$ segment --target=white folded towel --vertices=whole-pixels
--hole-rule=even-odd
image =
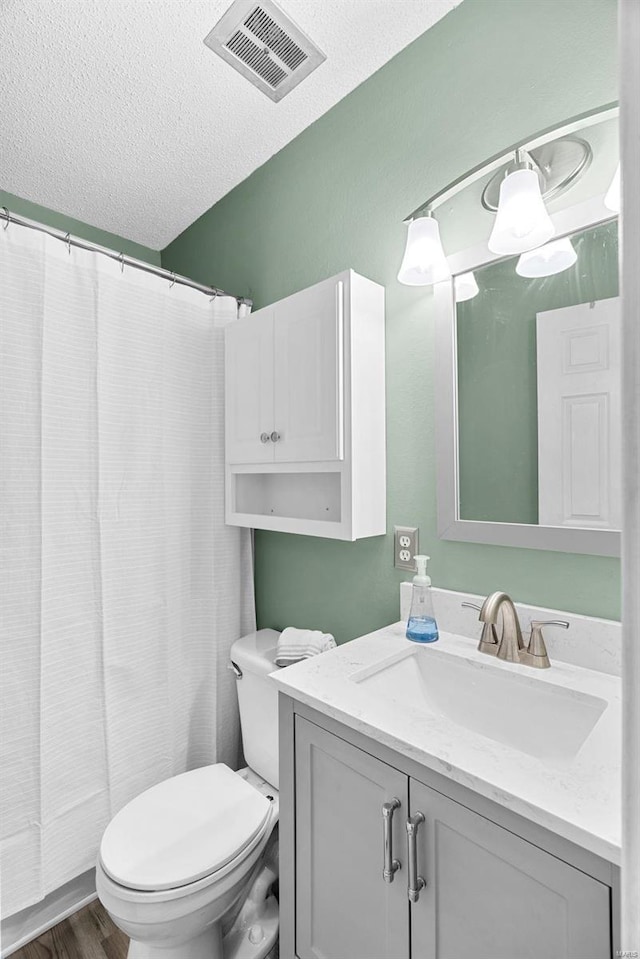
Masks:
[[[283,630],[278,639],[275,663],[279,666],[285,666],[324,652],[336,646],[335,638],[330,634],[323,633],[319,630],[299,629],[292,627],[288,627]]]

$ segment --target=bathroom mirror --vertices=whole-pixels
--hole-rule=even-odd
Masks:
[[[607,555],[619,555],[621,515],[620,305],[618,282],[618,224],[599,197],[565,209],[556,219],[554,264],[541,264],[532,255],[497,258],[478,246],[449,258],[454,278],[437,284],[434,291],[437,313],[436,411],[439,536],[448,539]],[[553,275],[536,275],[560,267]]]

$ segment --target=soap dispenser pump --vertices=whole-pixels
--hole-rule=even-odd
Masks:
[[[429,557],[424,555],[415,555],[414,559],[417,567],[417,572],[413,579],[411,605],[410,612],[407,624],[406,637],[415,642],[425,643],[436,642],[439,638],[438,629],[434,613],[431,590],[431,580],[426,571]]]

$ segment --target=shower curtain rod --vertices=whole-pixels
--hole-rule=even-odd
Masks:
[[[11,223],[44,233],[67,244],[69,248],[74,246],[87,251],[100,253],[121,264],[122,269],[127,266],[164,278],[171,281],[171,285],[176,284],[195,289],[212,297],[221,296],[230,296],[240,305],[253,306],[252,299],[236,296],[216,287],[200,284],[188,278],[162,268],[153,266],[144,262],[106,248],[86,242],[68,233],[48,227],[36,221],[17,216],[9,211],[7,207],[3,205],[0,209],[0,220],[5,220],[3,229],[7,229]]]

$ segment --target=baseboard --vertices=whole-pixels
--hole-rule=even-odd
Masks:
[[[96,898],[95,870],[92,869],[55,890],[38,903],[2,920],[0,927],[0,956],[5,959],[34,939]]]

